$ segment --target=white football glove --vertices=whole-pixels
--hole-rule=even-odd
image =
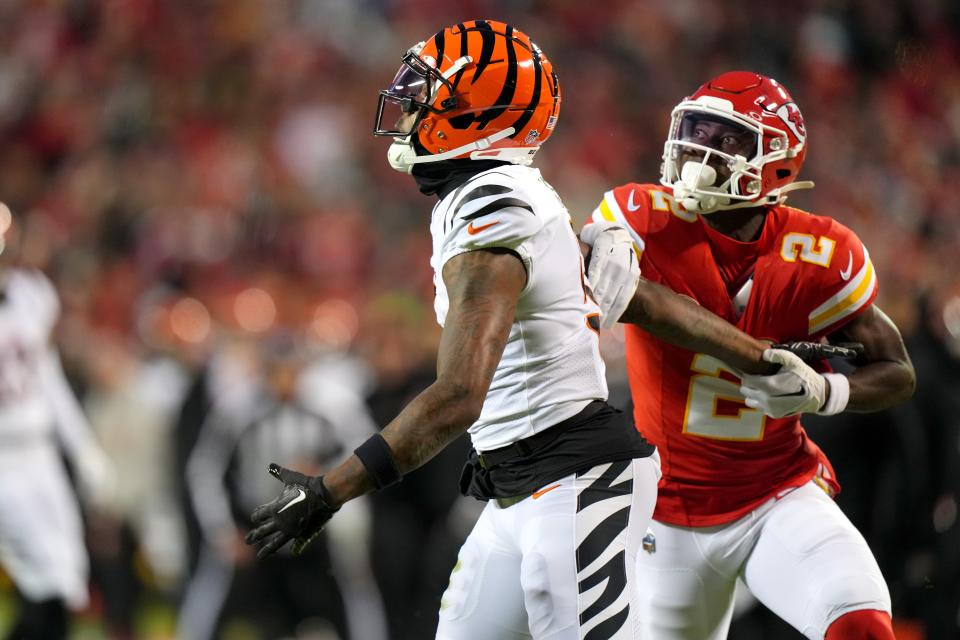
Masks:
[[[601,328],[610,328],[620,319],[633,297],[640,279],[639,257],[636,253],[631,235],[621,224],[607,221],[600,221],[585,226],[580,235],[581,241],[593,247],[586,275],[590,283],[594,298],[601,310]]]
[[[765,376],[755,375],[743,375],[740,390],[748,407],[762,410],[767,415],[774,418],[781,418],[792,414],[817,412],[824,406],[827,392],[826,379],[792,352],[779,349],[766,349],[763,354],[763,359],[768,362],[782,365],[777,373]]]

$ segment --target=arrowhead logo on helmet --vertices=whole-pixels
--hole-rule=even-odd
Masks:
[[[392,167],[408,173],[414,164],[452,159],[496,159],[518,164],[530,164],[536,151],[551,135],[557,121],[561,99],[559,83],[548,57],[524,33],[505,23],[476,19],[445,28],[426,41],[412,47],[404,56],[401,67],[390,86],[380,92],[374,134],[396,138],[388,154]]]
[[[785,103],[776,110],[776,114],[793,133],[801,144],[805,142],[806,136],[806,131],[804,121],[799,109],[796,104],[792,103]]]

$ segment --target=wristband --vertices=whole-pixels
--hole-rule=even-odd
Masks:
[[[354,453],[365,467],[373,480],[377,490],[387,487],[400,481],[402,477],[392,452],[392,451],[380,433],[372,436],[355,449]]]
[[[849,401],[850,391],[849,380],[846,375],[835,373],[827,373],[822,376],[828,381],[830,389],[828,397],[823,407],[818,410],[816,414],[823,415],[834,415],[842,412],[846,407]]]
[[[310,479],[309,488],[314,491],[320,499],[324,507],[328,509],[332,512],[338,511],[340,507],[334,507],[334,501],[323,481],[323,476],[319,476]]]

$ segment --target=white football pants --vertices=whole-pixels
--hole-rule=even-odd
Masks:
[[[461,550],[441,603],[437,640],[508,640],[517,639],[570,640],[633,639],[639,637],[634,574],[639,546],[652,515],[660,473],[659,458],[655,452],[652,457],[601,464],[584,473],[568,476],[539,489],[533,496],[505,509],[489,501]]]
[[[61,597],[72,609],[81,609],[87,605],[88,558],[84,542],[83,529],[75,494],[69,482],[63,462],[53,444],[45,441],[0,448],[0,561],[24,596],[35,602]]]
[[[720,640],[726,638],[732,616],[737,576],[741,577],[756,598],[782,619],[811,639],[822,639],[829,625],[843,614],[860,609],[892,611],[887,585],[865,540],[830,497],[812,481],[779,499],[773,498],[746,516],[726,525],[692,528],[673,526],[654,521],[650,527],[656,538],[655,552],[641,551],[638,557],[637,579],[643,637],[667,640]]]

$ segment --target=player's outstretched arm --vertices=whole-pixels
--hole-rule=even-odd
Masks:
[[[597,221],[584,227],[580,235],[581,240],[591,248],[587,271],[594,298],[602,311],[601,327],[608,328],[618,321],[637,325],[660,339],[696,352],[709,354],[746,373],[759,374],[771,372],[775,368],[761,359],[767,345],[751,337],[690,299],[642,278],[633,240],[623,225],[606,221]]]
[[[695,352],[708,354],[717,358],[745,373],[760,374],[770,373],[774,368],[762,358],[763,352],[769,345],[744,333],[725,320],[705,309],[691,299],[676,293],[664,286],[641,278],[632,299],[621,317],[620,322],[635,324],[659,339]]]
[[[527,274],[519,256],[507,250],[485,249],[465,253],[450,259],[442,270],[450,304],[439,348],[437,380],[406,406],[403,411],[380,432],[358,447],[355,454],[321,478],[310,478],[281,469],[278,478],[285,483],[280,498],[254,511],[254,528],[246,541],[258,547],[260,557],[269,555],[293,539],[295,550],[301,550],[343,503],[397,481],[406,473],[423,465],[479,418],[486,395],[510,333],[519,296],[526,283]]]
[[[462,254],[448,261],[442,272],[450,303],[438,351],[437,380],[413,400],[381,433],[389,448],[399,473],[403,474],[422,466],[478,419],[490,384],[505,347],[514,318],[517,301],[526,282],[526,271],[518,256],[510,251],[485,249]],[[374,489],[374,485],[360,460],[355,455],[324,479],[338,504]]]

